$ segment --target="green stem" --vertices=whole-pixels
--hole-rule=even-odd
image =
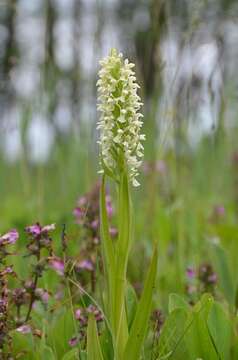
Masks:
[[[109,231],[108,217],[106,207],[106,201],[105,180],[105,176],[103,176],[102,180],[100,198],[100,203],[101,225],[101,230],[102,248],[104,264],[104,268],[106,275],[107,283],[107,287],[108,303],[106,309],[107,315],[110,321],[114,336],[115,332],[115,324],[113,320],[114,308],[115,280],[115,253],[112,241],[110,236]]]
[[[127,173],[123,172],[120,179],[119,190],[118,212],[119,220],[119,234],[117,246],[116,251],[116,266],[117,274],[116,278],[115,301],[115,309],[114,320],[117,325],[116,332],[116,349],[117,359],[122,359],[123,352],[128,338],[128,328],[126,316],[125,306],[126,276],[129,251],[130,247],[131,227],[131,207],[129,189]]]

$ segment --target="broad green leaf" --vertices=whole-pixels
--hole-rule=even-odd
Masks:
[[[128,340],[126,346],[123,359],[138,360],[141,352],[146,335],[148,326],[148,323],[151,311],[152,297],[153,291],[155,284],[156,275],[157,269],[157,261],[158,255],[156,246],[155,246],[150,266],[147,275],[144,287],[141,298],[138,304],[136,313],[135,318],[132,325]]]
[[[223,248],[217,245],[214,245],[214,249],[216,257],[217,268],[220,286],[227,300],[231,306],[234,306],[235,298],[235,290],[228,263],[227,256]]]
[[[184,309],[186,312],[190,308],[188,304],[185,300],[185,299],[180,296],[176,294],[170,294],[169,299],[169,313],[176,309]]]
[[[74,319],[71,308],[67,309],[63,308],[55,313],[55,317],[49,325],[49,330],[47,340],[48,344],[57,352],[57,357],[61,357],[72,348],[69,346],[69,340],[75,333],[75,326]]]
[[[35,345],[34,340],[32,333],[27,334],[23,334],[16,331],[12,331],[10,335],[11,335],[12,341],[12,354],[14,357],[19,356],[19,359],[24,359],[29,360],[33,359],[34,349]]]
[[[209,314],[207,322],[209,331],[212,338],[219,353],[220,359],[226,360],[230,359],[230,351],[231,339],[232,329],[231,324],[228,318],[221,305],[217,303],[214,303]]]
[[[209,314],[213,304],[213,298],[209,295],[205,294],[202,298],[194,307],[191,312],[190,319],[189,321],[192,321],[192,323],[185,339],[187,348],[189,352],[189,358],[193,359],[200,358],[208,360],[217,360],[218,358],[217,350],[212,340],[208,330],[207,321]]]
[[[87,331],[87,360],[104,360],[98,336],[97,327],[96,321],[93,314],[90,314],[89,317]]]
[[[48,360],[57,360],[57,358],[54,354],[53,350],[49,347],[48,346],[44,346],[44,347],[37,351],[34,355],[34,359],[37,360],[43,360],[41,359]]]
[[[189,327],[188,321],[188,314],[186,310],[181,308],[177,308],[171,312],[166,320],[165,324],[163,325],[161,334],[159,339],[159,343],[158,350],[155,352],[158,353],[158,359],[160,360],[164,359],[169,358],[176,354],[176,359],[186,359],[186,349],[184,345],[184,338],[186,335],[186,331]]]
[[[79,358],[79,350],[77,349],[72,349],[63,356],[62,360],[78,360]]]

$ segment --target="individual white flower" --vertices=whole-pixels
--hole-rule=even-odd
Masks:
[[[101,113],[98,125],[100,132],[100,140],[98,141],[100,148],[100,158],[101,168],[100,173],[104,173],[117,178],[125,166],[127,166],[130,180],[134,186],[140,185],[136,179],[138,175],[138,169],[142,162],[143,152],[144,148],[141,142],[145,140],[145,135],[140,133],[143,123],[141,119],[143,116],[139,111],[142,105],[141,99],[137,93],[139,86],[136,82],[135,72],[132,69],[135,64],[129,63],[128,59],[123,60],[123,56],[114,49],[112,49],[109,56],[105,58],[100,62],[101,68],[99,72],[99,79],[97,83],[98,89],[98,109]]]

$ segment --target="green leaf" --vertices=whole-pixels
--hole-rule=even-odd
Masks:
[[[219,359],[216,347],[215,347],[210,335],[207,324],[207,320],[211,309],[213,305],[213,298],[209,295],[205,293],[202,298],[192,309],[189,321],[191,321],[191,325],[186,337],[186,345],[189,352],[189,358],[193,359],[200,358],[208,360],[215,360]]]
[[[209,314],[207,322],[209,331],[211,336],[218,351],[220,359],[226,360],[230,359],[230,351],[231,339],[232,329],[231,324],[228,318],[221,305],[217,303],[214,303]]]
[[[79,358],[79,350],[77,349],[72,349],[63,356],[62,360],[78,360]]]
[[[50,347],[46,346],[44,346],[44,347],[37,351],[34,356],[34,359],[41,360],[41,359],[48,360],[57,360],[56,356],[55,356],[53,351]]]
[[[190,308],[188,304],[185,300],[185,299],[180,296],[176,294],[172,293],[169,297],[169,313],[170,313],[176,309],[184,309],[186,311],[190,309]]]
[[[149,270],[148,271],[144,287],[141,298],[138,304],[137,311],[132,326],[126,346],[123,359],[138,360],[140,356],[141,351],[146,336],[149,318],[150,317],[152,300],[152,296],[155,283],[157,268],[157,261],[158,257],[157,250],[156,246],[155,246]]]
[[[33,359],[34,349],[34,339],[32,335],[32,333],[26,334],[19,333],[18,331],[12,331],[10,335],[11,335],[12,341],[12,354],[15,358],[18,354],[19,358],[20,359],[24,359],[29,360]]]
[[[75,333],[75,326],[74,319],[71,308],[67,309],[63,308],[59,310],[61,311],[56,312],[54,318],[49,325],[48,335],[47,340],[48,344],[57,352],[57,357],[61,357],[71,349],[69,344],[69,340]]]
[[[93,314],[90,314],[89,316],[87,332],[87,360],[104,360],[102,352],[101,347],[98,336],[97,327],[96,321]]]
[[[176,356],[176,359],[181,357],[181,359],[185,359],[186,357],[184,342],[184,337],[186,334],[186,330],[188,330],[188,325],[187,323],[188,315],[187,311],[181,308],[177,308],[171,312],[166,320],[165,324],[163,326],[159,341],[159,345],[158,349],[159,359],[163,359],[170,358],[175,352]]]
[[[136,312],[137,308],[137,302],[138,304],[137,296],[133,287],[129,284],[127,288],[126,297],[126,310],[127,316],[128,328],[130,329],[131,326],[135,317]]]
[[[231,306],[234,306],[235,300],[235,289],[231,275],[228,263],[227,256],[223,248],[217,245],[214,245],[214,249],[216,257],[217,268],[220,286],[227,300]]]

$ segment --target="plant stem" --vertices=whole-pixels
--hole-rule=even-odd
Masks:
[[[32,289],[30,301],[27,314],[25,320],[26,323],[29,320],[33,306],[33,305],[35,298],[35,291],[36,289],[39,276],[38,272],[36,271],[33,284],[33,288]],[[39,248],[37,255],[37,263],[39,263],[40,259],[40,250]]]

